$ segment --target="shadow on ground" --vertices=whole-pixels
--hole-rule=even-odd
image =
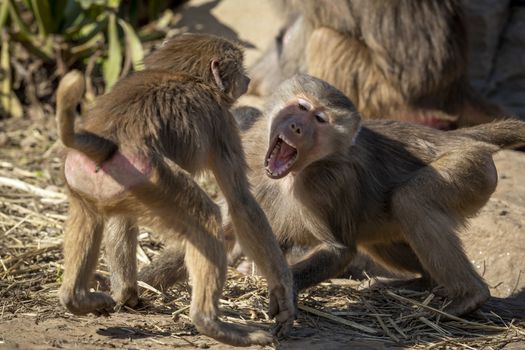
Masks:
[[[185,32],[200,33],[212,33],[219,36],[225,37],[233,41],[238,43],[245,48],[255,48],[255,44],[240,39],[236,31],[235,31],[215,17],[211,12],[220,2],[220,0],[215,0],[203,4],[197,5],[187,4],[185,9],[181,12],[182,18],[177,23],[175,27]]]

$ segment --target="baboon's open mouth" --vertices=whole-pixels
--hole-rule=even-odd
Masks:
[[[296,162],[298,154],[297,150],[293,144],[283,136],[279,135],[271,145],[266,156],[265,165],[266,171],[268,176],[275,179],[281,178],[288,174],[293,164]]]

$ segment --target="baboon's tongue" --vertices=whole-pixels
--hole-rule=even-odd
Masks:
[[[268,163],[268,170],[272,173],[277,175],[285,171],[292,165],[294,160],[297,153],[297,150],[282,140],[279,140],[273,150],[270,156]]]

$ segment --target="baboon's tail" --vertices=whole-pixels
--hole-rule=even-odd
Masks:
[[[81,132],[75,133],[74,122],[76,114],[76,108],[84,93],[85,83],[83,75],[78,70],[73,70],[65,75],[60,82],[57,91],[57,104],[56,121],[58,129],[58,134],[60,139],[66,147],[75,149],[85,154],[90,158],[99,164],[113,155],[117,148],[115,143],[100,136],[87,132]]]
[[[525,146],[525,122],[514,119],[508,119],[479,125],[472,127],[454,130],[452,132],[458,135],[466,136],[476,140],[496,145],[502,148],[516,148]]]

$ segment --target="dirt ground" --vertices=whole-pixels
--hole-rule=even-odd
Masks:
[[[200,348],[224,349],[228,347],[198,333],[188,320],[189,285],[183,284],[163,293],[142,288],[143,305],[136,310],[123,310],[108,317],[75,316],[65,311],[58,302],[57,293],[62,272],[61,231],[67,207],[59,174],[60,163],[58,151],[53,146],[56,136],[51,116],[42,123],[0,121],[0,177],[24,181],[48,192],[38,195],[0,185],[0,349],[106,349],[110,348],[135,349]],[[424,349],[494,349],[517,350],[525,347],[525,152],[503,151],[494,156],[500,177],[498,188],[486,206],[462,235],[466,250],[473,263],[489,284],[494,298],[481,312],[466,319],[449,319],[438,311],[446,301],[430,292],[416,292],[400,289],[369,288],[374,279],[359,282],[343,279],[334,280],[308,290],[300,296],[300,311],[291,337],[275,346],[284,349]],[[247,48],[247,64],[252,63],[272,39],[280,23],[265,1],[224,0],[220,1],[192,1],[181,14],[177,26],[183,30],[209,32],[240,40]],[[220,304],[224,319],[231,322],[252,324],[266,329],[273,323],[266,318],[267,303],[264,280],[253,276],[242,276],[230,270],[228,284]],[[142,232],[139,240],[143,254],[139,259],[143,263],[158,253],[161,246],[152,235]],[[242,104],[261,104],[256,98],[242,98]],[[107,271],[103,262],[98,271]]]

